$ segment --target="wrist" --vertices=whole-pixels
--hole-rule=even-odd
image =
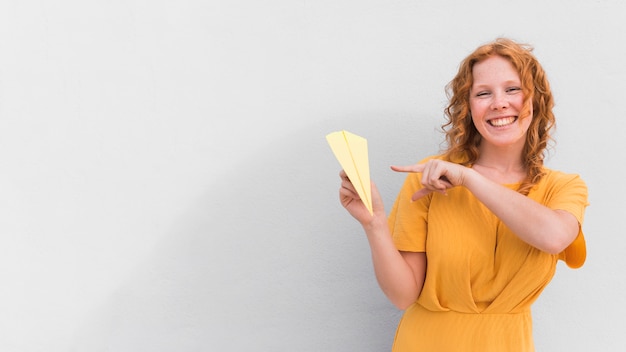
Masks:
[[[472,184],[475,182],[476,178],[479,174],[477,171],[470,167],[467,167],[464,171],[462,181],[462,186],[466,188],[471,189]]]
[[[376,212],[369,221],[365,223],[361,223],[364,230],[368,235],[371,233],[377,233],[382,229],[388,230],[388,224],[386,216],[382,215],[377,215]]]

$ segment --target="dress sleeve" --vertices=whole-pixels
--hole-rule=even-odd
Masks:
[[[559,181],[555,185],[552,191],[552,195],[547,206],[553,209],[559,209],[567,211],[574,215],[578,221],[579,225],[579,231],[575,240],[559,255],[559,259],[565,261],[568,266],[572,268],[578,268],[582,266],[586,259],[586,243],[582,228],[585,210],[588,205],[588,191],[585,182],[577,175],[570,175],[562,174]]]
[[[426,252],[426,243],[428,216],[428,211],[431,199],[431,195],[426,196],[416,201],[411,201],[411,196],[418,190],[422,188],[419,178],[422,174],[408,174],[398,196],[395,201],[388,218],[388,223],[396,248],[401,251],[418,252]]]

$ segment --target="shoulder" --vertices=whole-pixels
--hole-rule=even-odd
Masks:
[[[586,186],[584,181],[579,174],[571,173],[566,173],[558,170],[554,170],[549,168],[544,168],[545,173],[541,180],[540,179],[539,185],[551,187],[557,186],[572,185]]]
[[[447,160],[444,155],[437,154],[435,155],[431,155],[424,158],[419,161],[418,164],[421,164],[427,162],[431,160]]]
[[[586,184],[579,174],[567,173],[561,171],[544,168],[545,173],[541,180],[532,188],[531,193],[536,197],[542,198],[546,202],[558,202],[575,201],[587,205],[588,190]]]

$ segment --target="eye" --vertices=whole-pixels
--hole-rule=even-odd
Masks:
[[[484,97],[489,95],[490,93],[487,91],[480,91],[482,92],[478,92],[476,95],[476,97]]]
[[[519,87],[510,87],[506,89],[506,92],[509,93],[515,93],[521,91],[521,88]]]

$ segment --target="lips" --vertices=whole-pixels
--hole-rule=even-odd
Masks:
[[[506,117],[502,117],[491,119],[487,121],[491,126],[497,127],[501,127],[509,125],[513,123],[517,120],[517,116],[508,116]]]

